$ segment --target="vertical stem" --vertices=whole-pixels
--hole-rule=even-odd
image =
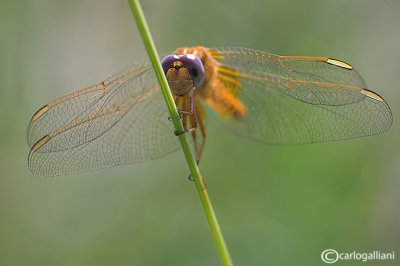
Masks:
[[[192,152],[185,134],[178,135],[178,137],[189,168],[194,181],[205,213],[221,260],[222,264],[228,266],[233,265],[225,242],[209,197]],[[177,111],[173,97],[170,90],[164,73],[154,44],[140,5],[139,0],[128,0],[132,12],[154,69],[158,80],[176,131],[179,132],[183,132],[184,130]]]

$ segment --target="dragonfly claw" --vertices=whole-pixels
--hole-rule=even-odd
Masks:
[[[182,111],[178,109],[179,119],[182,119],[182,115],[180,111]],[[168,116],[168,120],[172,122],[172,117],[170,116]]]
[[[203,189],[206,189],[208,186],[202,177],[201,176],[201,181],[203,184]],[[191,174],[189,174],[188,179],[190,181],[194,181],[194,180]]]
[[[183,110],[178,109],[179,119],[182,119],[182,116],[181,111]]]
[[[189,131],[186,129],[183,131],[179,132],[175,130],[174,131],[175,136],[178,136],[186,133],[187,132]]]

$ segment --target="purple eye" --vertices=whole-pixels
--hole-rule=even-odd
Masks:
[[[192,77],[194,86],[197,87],[201,86],[204,81],[205,77],[205,72],[204,67],[200,59],[197,57],[191,54],[187,54],[180,57],[176,55],[169,55],[164,58],[161,62],[165,75],[169,69],[174,67],[174,62],[179,61],[183,64],[183,67],[187,69],[191,76]]]
[[[204,67],[200,59],[194,55],[190,54],[187,54],[182,56],[178,59],[183,63],[183,66],[188,70],[192,77],[193,78],[194,86],[197,87],[201,86],[204,81],[205,77],[205,72]]]
[[[179,56],[175,55],[169,55],[162,59],[161,63],[165,74],[167,73],[168,69],[173,68],[173,64],[175,61],[179,61]]]

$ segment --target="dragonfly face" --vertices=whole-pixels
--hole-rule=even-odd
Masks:
[[[191,92],[194,87],[200,87],[204,81],[205,77],[205,72],[204,67],[202,63],[199,58],[194,55],[190,54],[186,54],[184,55],[169,55],[162,60],[161,62],[164,72],[165,73],[171,90],[174,94],[178,96],[182,96]]]
[[[368,89],[363,79],[352,66],[342,61],[324,57],[296,56],[282,56],[257,50],[237,47],[209,48],[199,46],[191,48],[181,47],[161,61],[176,102],[177,108],[181,110],[183,126],[189,131],[195,154],[199,160],[204,145],[205,133],[204,120],[206,115],[202,103],[208,104],[232,130],[245,137],[270,144],[302,144],[342,140],[379,134],[388,130],[392,124],[392,114],[389,106],[380,95]],[[149,62],[142,64],[137,64],[93,86],[69,94],[45,105],[32,116],[27,133],[30,150],[28,164],[33,173],[40,176],[52,176],[76,173],[123,164],[132,164],[162,157],[180,148],[178,139],[172,132],[167,109],[155,75]]]

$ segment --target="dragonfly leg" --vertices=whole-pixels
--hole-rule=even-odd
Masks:
[[[187,127],[187,118],[188,116],[191,118],[195,116],[195,109],[194,98],[192,94],[190,97],[190,107],[189,111],[178,109],[178,112],[182,121],[184,129],[184,131],[182,132],[173,131],[176,136],[183,134],[187,132],[195,132],[195,131],[197,127],[197,123],[196,123],[190,128]],[[176,104],[178,101],[178,96],[175,100]]]
[[[180,109],[178,109],[178,112],[181,116],[182,118],[182,115],[193,115],[195,107],[193,94],[191,97],[190,95],[190,107],[189,111],[184,110]],[[176,101],[177,103],[177,98]]]
[[[203,119],[197,112],[196,115],[200,131],[202,138],[199,150],[199,154],[197,162],[198,165],[205,145],[206,136],[205,127],[202,119]]]
[[[180,98],[178,95],[176,98],[175,96],[174,102],[175,100],[175,105],[178,106],[178,103]],[[182,119],[182,115],[179,109],[178,108],[179,119]],[[168,120],[172,122],[172,117],[170,116],[168,116]]]
[[[184,128],[185,128],[187,132],[191,132],[194,144],[194,150],[196,158],[196,162],[198,166],[205,144],[205,138],[206,136],[204,124],[201,116],[197,111],[196,107],[194,107],[193,110],[193,115],[189,116],[191,123],[191,127],[190,129],[186,129],[186,123],[185,125],[184,123]],[[197,140],[197,135],[198,137],[196,130],[199,126],[200,130],[201,136],[201,141],[200,145],[198,145]]]
[[[200,145],[198,147],[196,131],[192,131],[192,135],[194,144],[194,152],[196,156],[196,164],[198,165],[200,160],[205,143],[205,128],[201,117],[197,112],[195,107],[194,109],[193,114],[194,115],[190,117],[191,119],[192,128],[196,129],[198,125],[199,125],[201,136],[202,134],[202,139]],[[203,189],[207,189],[207,185],[203,177],[200,176],[201,180],[203,184]],[[192,175],[189,175],[188,179],[192,181],[193,181],[193,179]]]
[[[193,113],[194,114],[189,117],[190,118],[191,126],[192,131],[190,131],[192,134],[193,141],[194,151],[196,158],[196,164],[198,164],[200,157],[199,149],[197,143],[197,131],[196,133],[197,125],[197,121],[196,108],[194,108]]]

